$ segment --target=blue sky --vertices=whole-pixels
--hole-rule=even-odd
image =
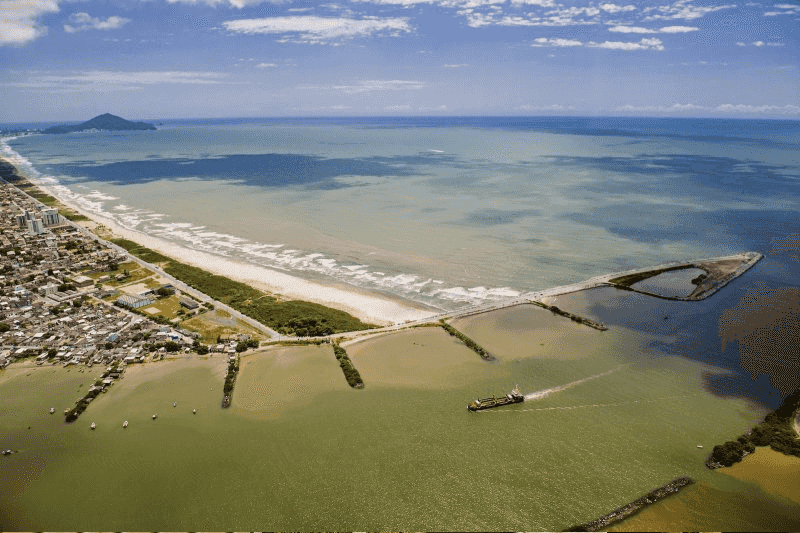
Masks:
[[[106,111],[133,119],[216,117],[404,115],[621,115],[800,118],[799,42],[800,38],[800,1],[791,0],[768,3],[696,0],[610,1],[509,0],[344,0],[334,3],[287,0],[0,0],[0,122],[84,120]]]

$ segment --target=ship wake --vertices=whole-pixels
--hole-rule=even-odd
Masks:
[[[596,374],[567,384],[549,388],[529,393],[525,395],[525,401],[529,401],[541,399],[546,397],[553,393],[562,391],[597,378],[608,375],[620,369],[626,365],[620,365],[620,366],[602,373]]]

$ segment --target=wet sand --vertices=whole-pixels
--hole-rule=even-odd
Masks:
[[[770,493],[787,498],[800,504],[800,457],[788,456],[775,451],[768,447],[757,447],[756,452],[744,458],[741,462],[730,467],[718,469],[720,473],[728,475],[738,479],[755,483],[764,490]]]

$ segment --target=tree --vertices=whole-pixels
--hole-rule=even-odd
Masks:
[[[173,341],[167,341],[164,345],[165,348],[167,352],[175,352],[179,350],[180,349],[180,345]]]
[[[9,324],[5,323],[0,323],[0,333],[6,332],[10,330],[11,328]]]

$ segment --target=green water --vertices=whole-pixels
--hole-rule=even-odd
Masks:
[[[491,338],[478,317],[459,325],[479,342],[496,350],[500,361],[489,365],[438,328],[384,336],[346,347],[367,385],[361,392],[348,388],[329,347],[287,348],[245,358],[231,409],[219,409],[224,362],[221,358],[154,363],[128,370],[124,378],[89,407],[76,424],[68,426],[46,409],[74,400],[77,375],[88,384],[89,374],[65,373],[64,369],[34,369],[29,375],[0,375],[0,446],[24,450],[2,460],[0,526],[6,529],[113,530],[207,530],[211,529],[338,530],[556,530],[600,515],[679,475],[712,476],[702,465],[706,448],[741,432],[765,412],[741,400],[719,398],[703,391],[701,375],[712,367],[643,350],[648,337],[618,327],[606,332],[554,328],[548,312],[526,310],[484,317],[504,339]],[[615,371],[536,400],[494,411],[468,413],[464,406],[477,395],[505,392],[518,383],[525,394],[562,385],[611,370]],[[554,358],[551,352],[513,351],[506,346],[537,346],[543,337],[570,357]],[[758,500],[761,513],[786,513],[786,502],[764,496]]]

